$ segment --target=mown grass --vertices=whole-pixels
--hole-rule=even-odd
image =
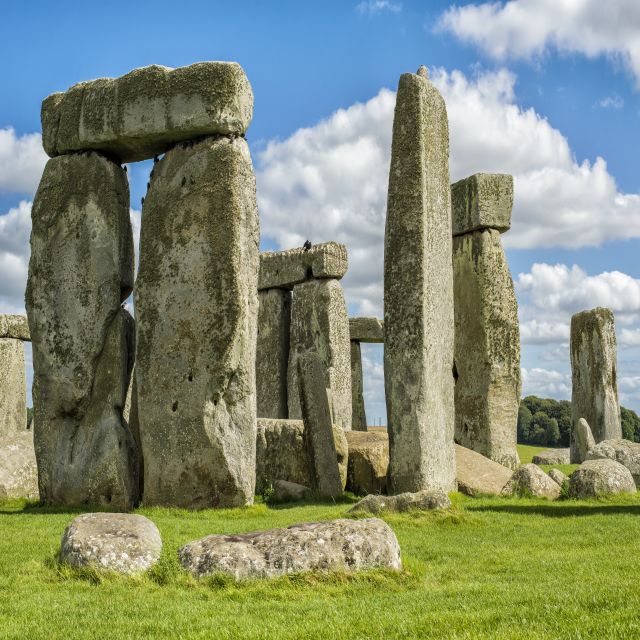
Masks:
[[[533,457],[539,453],[548,450],[550,447],[543,447],[518,444],[517,448],[521,463],[524,464],[532,462]],[[539,465],[546,473],[552,469],[558,469],[568,476],[580,466],[576,464],[556,464],[552,465]]]
[[[261,504],[245,509],[193,512],[171,509],[141,509],[137,511],[157,522],[165,545],[160,564],[145,577],[131,579],[61,568],[55,560],[62,531],[76,513],[19,503],[0,503],[0,638],[245,638],[576,638],[628,638],[640,636],[640,591],[637,586],[640,527],[640,499],[631,496],[608,501],[577,502],[493,498],[471,499],[455,494],[452,512],[388,516],[402,548],[404,569],[401,573],[375,571],[353,576],[341,574],[289,577],[270,582],[237,583],[221,577],[198,582],[181,571],[176,559],[177,548],[186,542],[214,532],[241,532],[343,516],[350,502],[271,507]]]

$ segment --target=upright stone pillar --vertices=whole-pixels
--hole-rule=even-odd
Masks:
[[[584,418],[590,427],[596,444],[604,440],[622,438],[621,419],[617,387],[617,347],[613,312],[606,308],[598,307],[591,310],[583,311],[572,316],[570,342],[572,374],[572,417],[573,425],[571,441],[571,463],[582,463],[576,432],[580,419]]]
[[[143,207],[139,269],[135,295],[138,332],[136,375],[139,426],[144,460],[144,503],[196,508],[241,506],[252,503],[255,483],[256,401],[255,365],[258,304],[257,292],[259,228],[254,174],[247,142],[241,137],[212,137],[175,146],[157,163]]]
[[[361,346],[360,342],[351,340],[351,368],[352,390],[352,430],[363,431],[367,431],[367,424],[363,392],[363,376],[361,350]]]
[[[129,193],[126,175],[120,165],[98,153],[88,152],[59,156],[48,161],[34,201],[32,212],[31,254],[26,295],[26,304],[33,347],[34,382],[33,386],[34,418],[34,441],[38,466],[40,498],[46,503],[67,505],[103,504],[119,509],[129,509],[138,502],[138,451],[123,414],[131,367],[130,353],[133,346],[133,320],[121,306],[131,292],[133,283],[133,242],[129,214]]]
[[[267,289],[258,292],[259,304],[256,366],[257,414],[259,418],[285,419],[288,417],[287,398],[287,373],[289,353],[289,341],[291,310],[291,292],[284,289]]]
[[[29,340],[29,333],[25,316],[0,315],[0,438],[13,435],[25,431],[27,426],[26,395],[26,376],[23,340]]]
[[[400,78],[395,107],[385,238],[384,294],[385,382],[390,450],[389,479],[391,493],[429,489],[455,490],[453,349],[454,331],[451,206],[448,159],[449,151],[447,114],[443,98],[428,79],[426,69],[422,66],[417,74],[403,74]]]
[[[513,181],[511,175],[477,174],[452,185],[454,297],[455,319],[455,364],[457,376],[455,388],[455,407],[456,411],[455,438],[458,443],[510,468],[520,465],[517,450],[517,419],[521,387],[519,321],[514,287],[500,239],[500,232],[509,229],[513,198]]]
[[[333,419],[333,423],[340,426],[345,430],[350,430],[352,417],[351,396],[351,376],[349,323],[343,289],[338,281],[333,279],[311,280],[297,285],[293,288],[288,374],[288,401],[289,419],[302,419],[298,378],[298,358],[307,352],[315,352],[326,369],[326,386],[330,391]]]

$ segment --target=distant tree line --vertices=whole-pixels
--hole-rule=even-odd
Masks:
[[[521,400],[519,409],[517,431],[518,443],[554,447],[568,447],[569,443],[572,420],[571,415],[571,403],[565,400],[559,401],[551,399],[544,399],[534,396],[527,396]],[[623,438],[640,443],[640,418],[633,410],[621,407],[622,430]]]

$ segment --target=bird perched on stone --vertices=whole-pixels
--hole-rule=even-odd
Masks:
[[[308,251],[312,246],[311,242],[308,240],[307,239],[303,245],[303,247],[304,251]]]

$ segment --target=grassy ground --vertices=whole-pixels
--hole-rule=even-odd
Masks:
[[[549,450],[549,447],[542,447],[518,444],[517,448],[521,463],[524,464],[532,462],[534,456],[543,451]],[[580,465],[575,464],[557,464],[555,465],[539,465],[546,472],[547,472],[554,468],[560,470],[568,476]]]
[[[402,573],[372,572],[353,577],[342,575],[286,578],[270,582],[237,584],[227,580],[206,580],[198,583],[181,572],[175,559],[179,545],[213,532],[242,532],[342,516],[349,505],[345,503],[271,507],[261,504],[247,509],[195,512],[161,509],[140,509],[160,527],[165,546],[159,568],[144,578],[133,579],[80,575],[56,566],[55,558],[61,534],[75,513],[12,503],[0,503],[0,638],[58,639],[79,638],[382,638],[628,638],[640,636],[640,591],[637,587],[638,541],[640,537],[640,497],[594,502],[527,500],[496,498],[475,500],[455,495],[452,513],[393,516],[387,519],[400,540],[405,568]]]

